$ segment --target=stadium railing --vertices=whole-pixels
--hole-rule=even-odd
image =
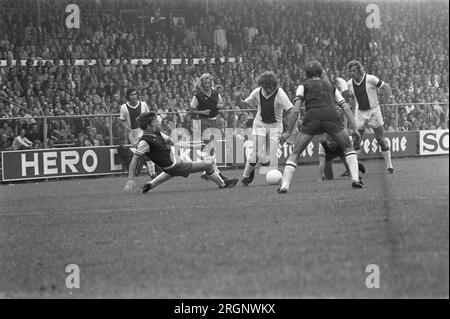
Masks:
[[[127,144],[127,134],[119,118],[119,114],[96,114],[92,115],[73,115],[45,116],[21,117],[1,118],[0,122],[8,121],[13,129],[15,137],[19,132],[21,127],[25,126],[28,132],[33,123],[38,124],[40,136],[47,137],[54,135],[53,147],[61,147],[74,146],[77,138],[78,132],[88,136],[90,129],[95,128],[97,134],[101,135],[105,145],[112,145]],[[400,110],[401,107],[413,107],[417,109],[422,109],[428,106],[438,106],[442,107],[441,119],[443,118],[441,129],[448,129],[449,102],[440,102],[438,103],[401,103],[381,105],[383,115],[388,114],[387,107],[393,116],[395,132],[399,130]],[[251,127],[251,122],[257,109],[223,109],[220,112],[225,121],[224,127],[235,129],[241,127]],[[160,114],[164,115],[172,125],[173,129],[177,127],[178,119],[178,112],[165,112]],[[43,137],[42,144],[43,148],[48,148],[48,139]],[[66,126],[60,122],[63,121],[68,125],[69,131],[60,130]],[[241,114],[244,114],[244,119],[239,119]],[[54,122],[59,122],[59,124],[54,125]],[[241,122],[245,120],[246,124]]]

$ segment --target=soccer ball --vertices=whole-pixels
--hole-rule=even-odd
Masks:
[[[274,169],[267,172],[266,177],[266,182],[271,185],[278,185],[281,181],[282,177],[282,173],[278,170],[276,169]]]

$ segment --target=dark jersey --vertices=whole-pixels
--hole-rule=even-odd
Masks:
[[[304,100],[306,111],[307,111],[313,108],[335,108],[335,88],[329,81],[321,79],[308,79],[304,84]]]
[[[303,99],[306,110],[306,113],[304,118],[306,122],[311,121],[322,121],[339,122],[339,115],[335,108],[336,102],[336,89],[328,80],[322,79],[309,79],[304,82],[304,84],[299,86],[296,93],[296,99]]]
[[[215,90],[212,89],[211,92],[210,96],[206,95],[203,91],[201,91],[195,94],[195,98],[196,97],[199,104],[197,108],[200,111],[209,110],[211,111],[209,115],[199,115],[200,118],[214,118],[218,115],[219,111],[217,107],[219,99],[219,93]]]
[[[171,147],[168,139],[162,136],[161,132],[157,131],[153,133],[144,133],[140,139],[138,145],[138,147],[135,153],[136,154],[141,156],[146,155],[157,165],[163,168],[170,167],[173,163],[171,152]],[[141,141],[145,141],[147,145],[145,143],[141,143]]]

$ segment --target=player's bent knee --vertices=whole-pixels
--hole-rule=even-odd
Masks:
[[[384,137],[384,136],[382,137],[377,137],[376,139],[381,148],[382,152],[387,151],[389,150],[389,146]]]
[[[343,148],[344,154],[355,153],[356,150],[357,152],[357,149],[350,145],[351,146],[348,146]]]
[[[257,155],[252,153],[249,158],[248,161],[249,164],[253,166],[255,166],[258,160],[258,156]]]
[[[214,164],[210,163],[209,162],[206,166],[205,170],[206,174],[210,175],[214,173],[215,169]]]

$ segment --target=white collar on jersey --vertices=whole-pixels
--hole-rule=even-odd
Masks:
[[[137,106],[133,106],[128,103],[130,102],[126,102],[127,106],[129,106],[129,107],[134,109],[138,107],[141,103],[141,101],[137,101],[139,102],[135,105]]]
[[[360,82],[359,83],[353,79],[352,79],[355,84],[357,85],[361,85],[361,84],[364,80],[366,76],[366,74],[364,74],[363,77],[362,77]]]
[[[262,94],[264,98],[269,99],[279,88],[277,87],[271,94],[267,96],[265,91],[261,86],[260,90],[261,88],[261,94]]]

